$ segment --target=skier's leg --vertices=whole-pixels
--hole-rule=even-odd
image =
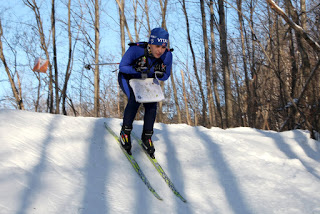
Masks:
[[[157,103],[155,102],[153,103],[144,103],[145,113],[144,117],[144,121],[143,130],[148,131],[153,131],[153,127],[156,119],[157,109]]]
[[[145,109],[144,122],[143,130],[142,134],[141,139],[142,140],[144,149],[148,152],[152,159],[154,156],[155,149],[151,138],[153,134],[153,128],[156,117],[157,107],[157,103],[145,103],[144,105]]]
[[[118,76],[118,81],[121,88],[128,98],[128,102],[124,112],[123,123],[124,126],[132,127],[132,125],[139,107],[140,105],[141,104],[135,101],[135,97],[132,89],[129,84],[129,80],[124,78],[124,77],[120,72]]]
[[[122,146],[127,152],[127,153],[131,155],[131,147],[132,147],[130,134],[132,130],[132,126],[135,116],[140,105],[140,103],[135,102],[135,98],[132,90],[130,86],[129,85],[129,80],[124,78],[123,75],[119,74],[118,78],[119,84],[122,90],[126,95],[128,98],[128,102],[124,112],[122,130],[121,128],[120,135],[120,141]]]
[[[137,112],[139,108],[140,104],[141,103],[136,102],[135,97],[131,88],[130,86],[130,96],[129,96],[127,105],[124,112],[123,123],[123,125],[130,126],[132,126],[134,120]]]

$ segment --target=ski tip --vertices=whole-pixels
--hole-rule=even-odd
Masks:
[[[163,201],[163,197],[162,199],[160,196],[156,198],[159,199],[157,200]]]
[[[176,193],[176,197],[177,195],[181,200],[182,202],[187,203],[187,200],[184,198],[178,193],[178,196]]]

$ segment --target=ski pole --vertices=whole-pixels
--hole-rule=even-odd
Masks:
[[[85,69],[90,70],[92,67],[93,66],[99,65],[97,66],[102,65],[108,65],[121,64],[119,63],[100,63],[98,64],[87,64],[83,67],[85,67]]]

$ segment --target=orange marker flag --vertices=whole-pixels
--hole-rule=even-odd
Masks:
[[[35,61],[35,62],[34,66],[33,71],[36,72],[46,73],[48,66],[49,61],[45,59],[37,58]]]

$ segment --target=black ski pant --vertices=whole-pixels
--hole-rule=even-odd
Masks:
[[[127,126],[132,127],[132,125],[136,115],[141,103],[137,102],[136,102],[133,90],[132,89],[129,84],[129,81],[124,79],[120,80],[119,78],[119,83],[121,88],[128,98],[128,102],[125,109],[124,114],[123,121],[123,125]],[[157,110],[157,102],[152,102],[154,103],[143,103],[143,105],[145,109],[144,118],[143,131],[153,131],[153,127],[155,122]]]

